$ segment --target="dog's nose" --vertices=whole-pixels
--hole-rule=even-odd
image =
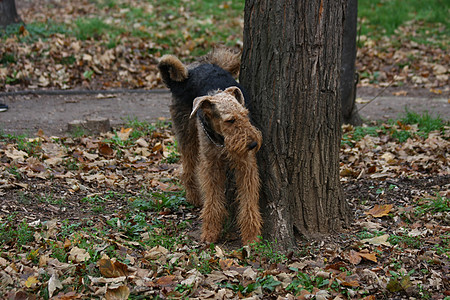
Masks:
[[[248,150],[250,150],[254,149],[258,145],[256,141],[251,142],[248,146]]]

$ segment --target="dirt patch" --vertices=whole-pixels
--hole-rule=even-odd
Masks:
[[[68,123],[75,120],[85,120],[89,118],[97,118],[101,117],[109,119],[112,126],[117,127],[125,123],[129,119],[137,118],[140,121],[156,122],[159,118],[169,118],[169,112],[170,94],[166,91],[160,92],[156,91],[147,93],[105,94],[75,95],[40,95],[8,96],[4,98],[0,98],[0,101],[9,105],[9,110],[0,115],[0,128],[7,134],[13,134],[26,133],[33,135],[41,128],[46,135],[53,135],[60,136],[66,134]]]

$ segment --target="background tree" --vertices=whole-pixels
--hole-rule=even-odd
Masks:
[[[343,45],[341,75],[341,84],[342,122],[347,124],[358,125],[362,125],[362,120],[358,113],[355,101],[356,97],[356,90],[357,78],[355,70],[355,65],[357,50],[356,44],[357,34],[357,22],[358,0],[348,0],[344,21]]]
[[[4,27],[11,24],[18,23],[22,22],[17,12],[16,6],[15,4],[15,0],[0,0],[0,26]]]
[[[343,29],[343,18],[346,0],[299,1],[277,0],[247,0],[245,4],[244,29],[244,45],[240,80],[252,97],[249,107],[254,122],[262,130],[264,142],[258,156],[262,186],[260,202],[264,220],[264,237],[276,241],[279,247],[287,249],[295,245],[295,233],[307,235],[337,231],[349,222],[350,214],[339,180],[339,150],[341,135],[340,77]]]

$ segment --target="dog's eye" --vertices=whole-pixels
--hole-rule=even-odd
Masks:
[[[230,124],[233,124],[234,123],[236,119],[232,118],[233,119],[229,119],[224,122],[226,122]]]

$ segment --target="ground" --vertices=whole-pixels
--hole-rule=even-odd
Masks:
[[[74,120],[83,120],[94,117],[101,117],[109,119],[113,128],[125,123],[128,118],[136,118],[142,121],[154,122],[161,118],[169,118],[170,93],[166,90],[150,90],[137,93],[100,94],[96,93],[80,95],[74,94],[48,95],[13,95],[0,97],[0,101],[10,106],[9,111],[0,115],[0,127],[6,133],[27,133],[34,135],[40,128],[48,135],[64,135],[67,130],[67,124]],[[393,88],[385,89],[366,87],[359,87],[357,104],[361,109],[360,114],[367,121],[394,119],[405,112],[405,108],[420,113],[427,111],[434,115],[439,115],[446,120],[450,120],[450,104],[448,100],[448,95],[437,95],[424,88]],[[366,103],[371,100],[370,104]]]
[[[128,294],[152,297],[174,297],[182,295],[204,299],[219,294],[225,299],[240,296],[263,296],[275,299],[279,296],[295,295],[301,299],[322,295],[327,299],[345,295],[350,298],[379,299],[405,299],[409,297],[442,299],[450,292],[448,272],[448,241],[450,181],[448,157],[448,126],[444,133],[434,129],[425,136],[418,126],[401,121],[394,123],[386,121],[405,113],[405,109],[439,115],[446,120],[450,119],[448,100],[422,89],[380,89],[365,87],[359,89],[357,102],[366,123],[373,125],[375,120],[386,120],[361,135],[352,126],[345,126],[341,148],[341,182],[354,215],[353,223],[338,234],[299,240],[298,249],[287,254],[277,252],[271,244],[255,244],[250,249],[241,247],[239,236],[228,227],[219,244],[210,246],[199,243],[200,229],[199,210],[188,206],[184,201],[182,188],[178,180],[180,169],[168,115],[169,92],[160,90],[136,93],[77,95],[35,95],[5,96],[1,101],[10,105],[10,110],[0,114],[3,136],[0,142],[0,238],[4,246],[0,261],[0,276],[6,288],[0,290],[0,295],[11,297],[36,292],[42,297],[59,290],[61,299],[73,299],[113,293],[120,299],[126,299]],[[114,131],[88,137],[66,133],[67,122],[90,117],[110,118]],[[31,138],[14,137],[13,133],[29,133]],[[85,265],[76,255],[86,258],[91,262]],[[116,283],[112,286],[104,285],[109,280]],[[52,287],[59,281],[62,287]]]

